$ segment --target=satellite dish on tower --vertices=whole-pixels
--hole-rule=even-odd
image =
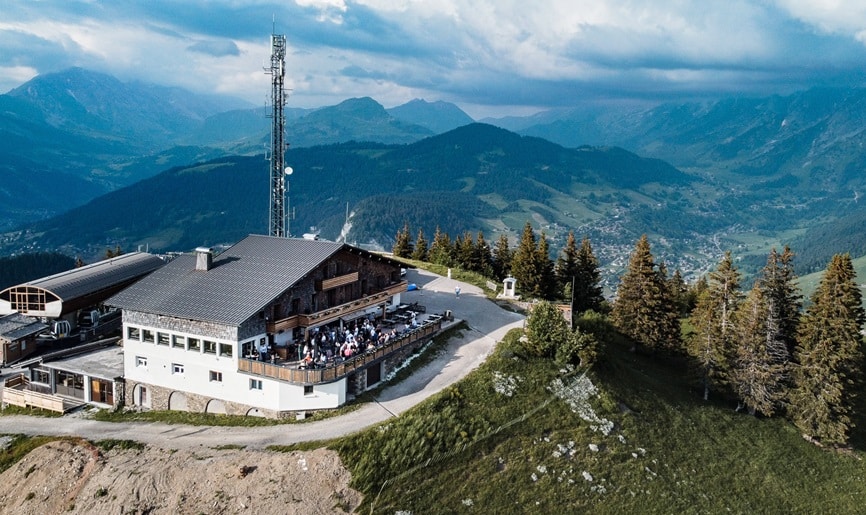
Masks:
[[[292,167],[286,167],[284,171],[287,176],[292,174],[293,172],[293,171]]]

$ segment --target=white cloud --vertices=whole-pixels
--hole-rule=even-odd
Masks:
[[[111,73],[123,79],[134,78],[202,91],[230,93],[259,105],[267,95],[268,79],[261,69],[268,62],[271,15],[288,29],[290,104],[305,107],[333,103],[349,97],[371,96],[388,106],[419,97],[471,105],[476,112],[486,112],[490,106],[507,105],[512,109],[549,105],[591,91],[617,96],[732,91],[760,84],[772,91],[773,85],[790,87],[793,76],[807,88],[811,81],[832,81],[826,70],[856,76],[866,55],[866,2],[799,0],[543,0],[529,4],[522,0],[295,0],[294,4],[268,0],[191,0],[182,4],[164,0],[133,6],[120,3],[82,5],[59,0],[38,3],[16,2],[0,21],[0,65],[15,70],[2,77],[12,88],[42,67],[81,66]],[[42,43],[38,54],[32,50],[32,41]]]
[[[340,25],[343,21],[343,15],[348,9],[344,0],[295,0],[296,4],[302,7],[313,8],[319,12],[317,19],[321,22],[329,22]]]
[[[839,33],[856,36],[866,29],[866,3],[861,0],[775,0],[777,5],[788,12],[794,17],[809,25],[828,33]]]
[[[37,75],[38,75],[38,71],[34,68],[26,66],[11,66],[7,67],[0,67],[0,93],[4,93],[31,79]]]

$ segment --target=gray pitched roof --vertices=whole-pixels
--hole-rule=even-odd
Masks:
[[[48,328],[48,326],[35,319],[18,313],[15,313],[0,317],[0,340],[12,342],[34,335]]]
[[[83,296],[115,286],[150,272],[162,266],[165,262],[155,255],[141,252],[133,252],[116,257],[25,283],[28,286],[38,287],[53,293],[61,300],[69,300]]]
[[[346,245],[327,241],[251,235],[214,258],[212,268],[207,271],[196,270],[196,255],[190,254],[182,255],[111,298],[105,303],[122,309],[195,320],[215,322],[236,326],[253,316],[315,268]]]

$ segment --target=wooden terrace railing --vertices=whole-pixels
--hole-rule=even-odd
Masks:
[[[277,364],[247,359],[239,358],[238,370],[249,374],[271,378],[296,384],[315,384],[332,382],[342,378],[367,365],[415,343],[435,333],[441,329],[442,319],[425,323],[416,329],[408,331],[396,339],[378,347],[335,364],[330,364],[323,368],[311,368],[307,369],[293,368],[285,364]],[[295,362],[291,366],[297,367],[299,363]]]
[[[267,323],[267,329],[268,333],[276,333],[282,330],[288,330],[297,327],[306,327],[325,324],[335,321],[344,316],[352,313],[386,301],[390,296],[407,291],[408,281],[401,281],[378,292],[364,297],[310,314],[303,314],[295,315],[279,320]]]
[[[3,389],[3,403],[28,408],[37,408],[61,413],[65,413],[73,408],[85,404],[81,401],[74,402],[55,395],[30,390],[30,383],[25,374],[21,373],[16,376],[6,379]]]

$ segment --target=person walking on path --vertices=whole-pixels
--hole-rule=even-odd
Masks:
[[[455,292],[456,298],[459,298],[460,294],[460,286],[458,285],[456,286],[455,287]]]

